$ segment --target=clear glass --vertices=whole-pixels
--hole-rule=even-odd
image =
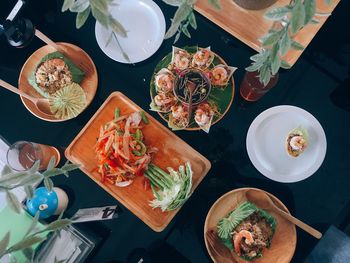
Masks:
[[[247,71],[241,84],[240,89],[240,93],[243,98],[248,101],[257,101],[272,88],[277,84],[278,80],[278,72],[274,77],[273,75],[271,79],[267,85],[263,85],[259,80],[259,74],[257,71],[253,72],[249,72]]]
[[[7,163],[13,170],[18,171],[25,171],[30,169],[34,164],[38,160],[40,160],[40,165],[39,170],[45,170],[52,156],[54,156],[56,160],[55,167],[59,163],[60,159],[60,153],[55,147],[36,143],[24,141],[18,141],[11,145],[8,150],[7,155]]]

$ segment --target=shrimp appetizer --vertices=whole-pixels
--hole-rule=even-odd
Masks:
[[[235,70],[237,69],[235,68],[221,64],[216,66],[211,70],[210,78],[211,76],[211,84],[215,86],[226,86]]]
[[[180,104],[171,107],[171,112],[169,115],[169,120],[168,124],[171,129],[172,127],[172,130],[178,130],[183,129],[187,127],[189,123],[188,120],[188,110],[183,107],[184,106]]]
[[[165,68],[163,68],[156,74],[155,79],[155,84],[158,92],[161,92],[168,93],[173,91],[174,84],[174,80],[175,78],[172,72]]]
[[[304,152],[308,145],[308,134],[306,130],[302,128],[296,128],[289,132],[289,133],[286,140],[286,145],[287,153],[292,157],[297,157],[302,153]]]
[[[246,201],[237,207],[234,211],[230,212],[227,216],[219,220],[218,225],[218,236],[229,249],[234,251],[239,256],[246,261],[250,261],[263,256],[262,253],[264,248],[269,248],[277,225],[275,218],[273,217],[267,212],[255,206],[252,202]]]
[[[172,106],[173,106],[178,102],[172,93],[158,93],[154,98],[150,105],[151,109],[151,110],[159,112],[168,112],[170,111]]]
[[[180,71],[186,69],[190,66],[191,60],[191,55],[185,50],[175,47],[173,47],[172,62],[173,65],[175,69],[180,70]]]
[[[201,103],[197,108],[195,112],[194,120],[202,130],[208,133],[210,133],[209,132],[213,117],[214,117],[214,112],[213,110],[208,103]]]
[[[199,49],[193,56],[192,63],[192,67],[196,67],[198,68],[205,69],[209,67],[213,61],[215,56],[211,51],[209,46],[208,48],[199,48]]]

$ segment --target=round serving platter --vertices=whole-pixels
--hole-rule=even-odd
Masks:
[[[212,86],[211,91],[207,100],[213,102],[217,106],[219,114],[215,114],[212,121],[211,126],[215,124],[221,120],[229,110],[232,104],[235,92],[235,86],[233,77],[231,77],[227,85],[219,87],[220,86]],[[152,100],[157,94],[155,82],[155,77],[158,72],[163,68],[167,68],[171,64],[172,56],[172,52],[170,52],[157,64],[151,78],[150,85],[150,95]],[[211,51],[215,55],[214,59],[212,63],[208,69],[210,70],[215,66],[221,64],[228,66],[226,62],[218,55],[215,52]],[[202,129],[196,124],[192,115],[190,123],[188,127],[184,128],[184,130],[193,131],[197,131]],[[195,46],[182,48],[192,55],[197,51],[198,51],[199,47]],[[164,121],[168,122],[169,118],[169,113],[157,112]]]

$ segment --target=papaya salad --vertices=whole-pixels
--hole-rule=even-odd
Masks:
[[[146,146],[142,132],[142,128],[149,123],[149,122],[144,112],[137,112],[127,115],[120,115],[120,111],[118,107],[115,110],[114,119],[105,124],[100,127],[100,131],[95,150],[97,155],[98,163],[98,172],[100,173],[102,182],[106,182],[120,187],[124,187],[130,185],[136,176],[143,176],[144,173],[152,159],[152,154],[158,151],[156,148]]]

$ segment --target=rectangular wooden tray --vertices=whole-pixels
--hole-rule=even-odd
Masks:
[[[273,22],[268,20],[263,17],[264,13],[270,8],[287,5],[291,0],[279,0],[272,6],[267,9],[253,11],[244,9],[235,4],[233,0],[221,0],[221,10],[216,10],[210,5],[208,0],[198,0],[195,6],[195,10],[247,45],[257,51],[261,50],[261,45],[258,39],[267,33],[271,27]],[[328,18],[328,16],[315,16],[319,20],[319,24],[308,25],[298,32],[294,39],[300,43],[306,48]],[[328,6],[323,3],[323,0],[317,0],[317,12],[322,13],[331,13],[340,1],[341,0],[333,0],[331,5]],[[284,60],[293,66],[301,55],[303,51],[295,50],[291,50],[285,55]]]
[[[107,99],[91,119],[66,149],[65,154],[68,160],[81,165],[80,169],[105,190],[138,217],[146,224],[155,231],[160,232],[168,225],[179,209],[168,212],[163,212],[159,209],[152,209],[149,205],[149,201],[154,198],[151,190],[144,190],[142,177],[137,177],[130,186],[122,188],[106,183],[102,183],[97,168],[97,161],[94,147],[99,134],[100,126],[113,119],[115,107],[118,107],[122,115],[129,114],[136,111],[141,111],[142,109],[120,92],[113,92]],[[193,192],[205,176],[211,167],[210,162],[203,156],[148,114],[146,113],[150,123],[142,129],[145,139],[146,145],[156,147],[160,150],[154,155],[153,163],[162,168],[171,167],[175,169],[186,161],[190,161],[192,166],[193,174],[193,186],[192,190]],[[100,190],[97,187],[96,191]]]

